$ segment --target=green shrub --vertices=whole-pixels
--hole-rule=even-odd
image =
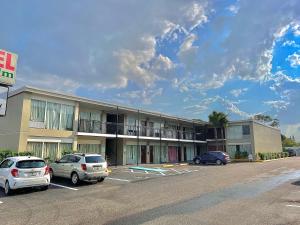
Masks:
[[[257,159],[261,160],[265,160],[276,159],[281,158],[288,157],[288,153],[286,152],[269,153],[270,152],[264,153],[260,153],[260,152],[256,154],[257,158]]]

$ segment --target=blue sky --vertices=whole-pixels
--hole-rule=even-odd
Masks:
[[[279,0],[252,1],[244,0],[217,1],[177,0],[134,0],[74,1],[68,0],[36,1],[32,0],[6,1],[2,0],[1,5],[2,12],[9,12],[2,22],[2,30],[0,38],[1,48],[17,53],[19,57],[16,88],[24,85],[28,85],[75,94],[81,96],[192,118],[207,119],[208,114],[213,110],[225,111],[231,119],[246,119],[257,113],[268,114],[280,120],[282,132],[288,136],[294,135],[300,142],[300,2],[296,0],[283,1]]]

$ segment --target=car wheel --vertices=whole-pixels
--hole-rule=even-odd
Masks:
[[[12,194],[12,190],[11,189],[8,181],[7,180],[5,184],[4,191],[5,195],[8,196]]]
[[[218,165],[222,165],[222,161],[218,159],[216,161],[217,166]]]
[[[75,172],[73,172],[71,176],[71,180],[73,185],[77,185],[79,182],[80,181],[79,178],[78,174]]]
[[[196,159],[195,162],[195,164],[200,164],[201,163],[200,159]]]
[[[53,178],[53,170],[51,169],[49,170],[50,180],[54,179]]]
[[[97,180],[98,182],[102,182],[106,179],[103,177],[99,178]]]
[[[48,190],[49,186],[48,185],[47,186],[43,186],[42,185],[41,190],[44,191]]]

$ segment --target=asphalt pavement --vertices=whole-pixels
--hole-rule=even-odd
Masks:
[[[178,224],[231,225],[235,224],[240,225],[261,225],[266,224],[277,225],[300,224],[300,158],[289,158],[280,160],[261,163],[240,163],[223,166],[208,166],[178,165],[166,168],[161,165],[149,166],[161,169],[162,170],[137,170],[126,167],[112,167],[112,174],[102,183],[83,183],[78,186],[73,186],[69,180],[55,178],[48,191],[34,190],[23,190],[16,192],[13,196],[5,197],[0,190],[0,225],[11,224],[15,225],[22,224],[122,224]]]

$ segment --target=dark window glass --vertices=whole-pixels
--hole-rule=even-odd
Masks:
[[[69,155],[66,155],[60,159],[59,162],[62,163],[67,163],[69,161],[70,157]]]
[[[81,158],[77,156],[70,156],[69,161],[73,163],[75,163],[79,162]]]
[[[20,161],[16,163],[16,167],[19,168],[23,169],[30,168],[41,168],[46,166],[46,165],[45,161],[41,160],[22,160],[24,161]]]
[[[0,166],[0,168],[10,168],[14,163],[14,162],[8,159],[4,161],[3,161]]]
[[[87,156],[86,158],[85,156],[86,163],[100,163],[105,162],[105,159],[103,157],[99,156]]]
[[[250,135],[250,126],[248,125],[244,125],[242,126],[243,134],[244,135]]]

